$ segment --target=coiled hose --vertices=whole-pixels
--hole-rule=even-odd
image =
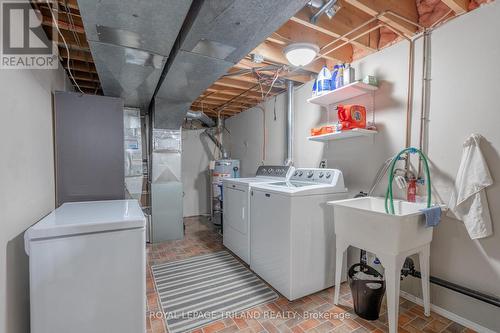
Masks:
[[[392,160],[389,170],[389,182],[385,197],[385,210],[387,214],[395,214],[393,196],[393,192],[392,185],[394,177],[394,169],[397,161],[400,160],[400,156],[406,153],[411,154],[418,154],[422,160],[424,165],[425,174],[427,181],[427,208],[431,208],[431,181],[430,174],[427,157],[418,148],[412,147],[408,147],[399,152]]]

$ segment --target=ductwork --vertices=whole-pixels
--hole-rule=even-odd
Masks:
[[[334,7],[337,2],[337,0],[329,0],[310,18],[310,22],[314,24],[316,24],[319,17]]]
[[[179,128],[191,103],[216,80],[223,75],[237,62],[249,53],[263,41],[268,36],[275,31],[306,4],[308,0],[212,0],[198,1],[194,0],[193,3],[165,67],[154,97],[154,120],[156,128]],[[164,115],[172,111],[178,114],[177,118]]]
[[[80,10],[87,38],[105,96],[122,97],[126,106],[142,108],[144,111],[149,105],[165,64],[191,5],[192,0],[150,0],[146,1],[138,0],[77,0]]]
[[[223,145],[216,137],[213,131],[213,129],[207,129],[206,131],[205,129],[205,134],[211,139],[220,151],[222,156],[222,159],[229,159],[229,154]]]
[[[249,53],[305,5],[309,0],[147,0],[78,0],[79,5],[88,40],[105,96],[123,97],[126,106],[148,109],[152,112],[154,126],[158,128],[179,129],[192,102],[215,81],[224,74],[237,62]]]
[[[213,127],[215,126],[215,122],[208,116],[203,112],[201,111],[188,111],[186,115],[186,118],[192,120],[197,120],[203,123],[209,127]]]

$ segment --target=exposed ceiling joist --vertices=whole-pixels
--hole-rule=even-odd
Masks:
[[[253,89],[256,90],[258,89],[258,84],[256,83],[246,82],[234,79],[235,78],[222,78],[217,81],[216,80],[217,85],[225,87],[242,89],[243,90]],[[272,88],[272,91],[278,90],[278,88]]]
[[[72,59],[71,62],[71,69],[75,71],[87,72],[88,73],[97,74],[97,72],[93,63],[83,62],[76,60]],[[67,65],[65,61],[63,64],[66,69]]]
[[[468,10],[469,2],[471,1],[467,0],[440,0],[444,3],[452,10],[457,14],[462,14],[467,12]]]
[[[190,108],[194,111],[202,111],[212,116],[217,115],[217,110],[216,110],[212,108],[202,107],[201,105],[193,104]],[[241,112],[244,109],[239,108],[227,107],[222,110],[221,109],[221,114],[226,115],[233,115]]]
[[[91,55],[90,51],[84,50],[71,50],[70,48],[69,54],[69,58],[72,60],[77,60],[79,61],[93,63],[93,59]],[[60,56],[63,58],[67,59],[68,55],[67,51],[64,46],[60,46],[59,51]]]
[[[263,63],[259,64],[254,63],[247,59],[243,59],[233,67],[228,73],[235,73],[239,71],[245,70],[252,69],[256,70],[267,75],[273,76],[276,74],[276,70],[281,66],[275,64],[275,67],[267,69],[265,68],[270,67],[270,64]],[[300,70],[292,69],[286,64],[286,70],[281,71],[278,73],[278,77],[292,80],[293,81],[301,83],[305,83],[311,80],[311,76],[310,72]],[[242,72],[241,75],[247,75],[246,73]],[[250,64],[257,65],[252,67]]]
[[[381,17],[380,21],[385,22],[409,37],[413,36],[418,29],[416,24],[418,21],[418,13],[415,0],[345,0],[345,2],[359,9],[372,16],[376,16],[385,11],[393,12],[405,18],[405,20],[389,14]]]
[[[78,83],[81,88],[87,88],[96,90],[100,89],[100,84],[96,83],[86,82],[80,82]]]
[[[31,0],[32,6],[42,14],[42,25],[46,34],[51,40],[56,41],[59,48],[59,55],[61,63],[66,70],[72,72],[75,82],[72,81],[76,90],[76,83],[84,93],[96,94],[97,93],[102,94],[100,83],[90,50],[80,14],[77,0],[60,0],[48,3]],[[54,22],[53,12],[57,18]],[[58,26],[60,33],[55,29]],[[57,37],[52,35],[57,33]]]
[[[331,42],[331,37],[315,30],[309,29],[304,29],[303,26],[298,23],[293,21],[289,21],[279,29],[268,40],[276,44],[279,44],[282,48],[292,42],[304,42],[316,44],[321,48]],[[321,57],[334,62],[340,61],[345,62],[351,62],[353,53],[351,45],[345,45],[327,56]]]
[[[65,6],[69,8],[74,10],[78,10],[79,12],[79,8],[78,5],[77,0],[58,0],[58,4],[61,6]]]
[[[241,95],[244,91],[245,92],[244,97],[248,99],[259,99],[261,98],[261,94],[260,92],[252,91],[246,91],[242,89],[234,89],[222,86],[216,85],[212,85],[212,87],[207,89],[205,94],[204,95],[210,94],[210,96],[215,96],[228,97],[228,99],[232,98],[235,96]]]
[[[215,108],[223,106],[225,103],[218,100],[212,100],[209,98],[207,98],[202,100],[198,99],[193,103],[202,105],[200,104],[206,105],[210,107]],[[235,101],[230,103],[231,107],[249,108],[257,103],[253,102],[255,103],[244,103],[240,101]]]
[[[386,23],[409,38],[418,31],[419,16],[415,0],[337,0],[340,7],[332,19],[322,14],[314,25],[310,21],[310,17],[318,10],[306,6],[255,49],[252,53],[258,53],[264,57],[264,61],[257,63],[252,61],[250,55],[236,63],[229,72],[234,75],[222,77],[204,92],[192,105],[192,109],[198,111],[202,110],[211,116],[217,116],[218,111],[225,116],[231,116],[261,103],[279,67],[278,75],[280,80],[272,88],[266,97],[273,96],[283,92],[282,79],[289,79],[299,83],[309,82],[312,73],[318,73],[324,65],[331,66],[338,61],[349,62],[376,51],[387,44],[387,34],[380,28],[380,23]],[[102,93],[99,80],[86,37],[77,0],[57,0],[57,4],[48,6],[44,3],[32,3],[43,15],[42,25],[50,39],[56,25],[52,20],[49,8],[57,13],[57,24],[67,43],[70,54],[59,36],[59,53],[62,64],[66,69],[68,56],[71,60],[70,66],[76,80],[85,93]],[[289,64],[283,53],[283,47],[296,42],[310,42],[316,44],[321,48],[320,57],[304,68],[295,68]],[[442,0],[441,7],[445,4],[456,14],[468,12],[470,0]],[[397,15],[388,13],[353,33],[352,30],[359,27],[383,12],[391,12]],[[351,39],[360,34],[364,34],[355,40]],[[256,71],[260,74],[259,78],[252,70]]]
[[[77,33],[84,34],[85,32],[83,27],[81,26],[73,25],[70,23],[59,20],[57,22],[57,27],[58,25],[59,29],[69,31],[73,31]],[[50,18],[48,17],[44,17],[43,20],[42,24],[45,26],[54,27],[56,27],[56,23]]]
[[[229,96],[223,97],[225,96],[209,95],[201,95],[198,100],[201,101],[210,101],[217,102],[221,104],[230,100],[235,96]],[[251,99],[247,98],[243,97],[239,97],[235,99],[236,101],[241,102],[245,104],[252,104],[258,102],[260,102],[260,99]]]
[[[365,19],[368,15],[361,11],[356,9],[354,9],[362,14],[350,17],[351,22],[350,25],[346,24],[341,25],[339,23],[342,11],[347,12],[347,9],[343,8],[339,10],[338,16],[336,15],[335,19],[330,20],[325,16],[321,16],[315,24],[311,23],[309,20],[311,13],[309,9],[305,8],[299,12],[293,17],[290,20],[310,29],[315,30],[321,33],[334,38],[338,38],[347,33],[351,30],[359,25],[357,21],[366,21],[369,17]],[[368,43],[360,41],[354,41],[350,44],[372,51],[376,51],[376,49],[371,47]],[[341,39],[347,41],[347,36]]]

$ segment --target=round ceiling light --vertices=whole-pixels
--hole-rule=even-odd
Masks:
[[[284,52],[285,56],[290,63],[295,66],[304,66],[310,63],[315,58],[319,51],[319,47],[317,45],[310,43],[293,43],[284,48]]]

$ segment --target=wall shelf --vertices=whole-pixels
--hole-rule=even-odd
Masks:
[[[308,102],[326,107],[333,104],[337,104],[350,99],[356,97],[369,93],[378,89],[378,87],[374,86],[361,82],[355,82],[342,87],[341,87],[330,92],[324,94],[320,96],[313,97],[307,100]]]
[[[313,136],[306,138],[311,141],[324,142],[324,141],[337,140],[345,139],[355,137],[368,137],[372,136],[378,132],[375,130],[371,130],[359,128],[355,128],[355,129],[344,131],[325,134],[321,135]]]

